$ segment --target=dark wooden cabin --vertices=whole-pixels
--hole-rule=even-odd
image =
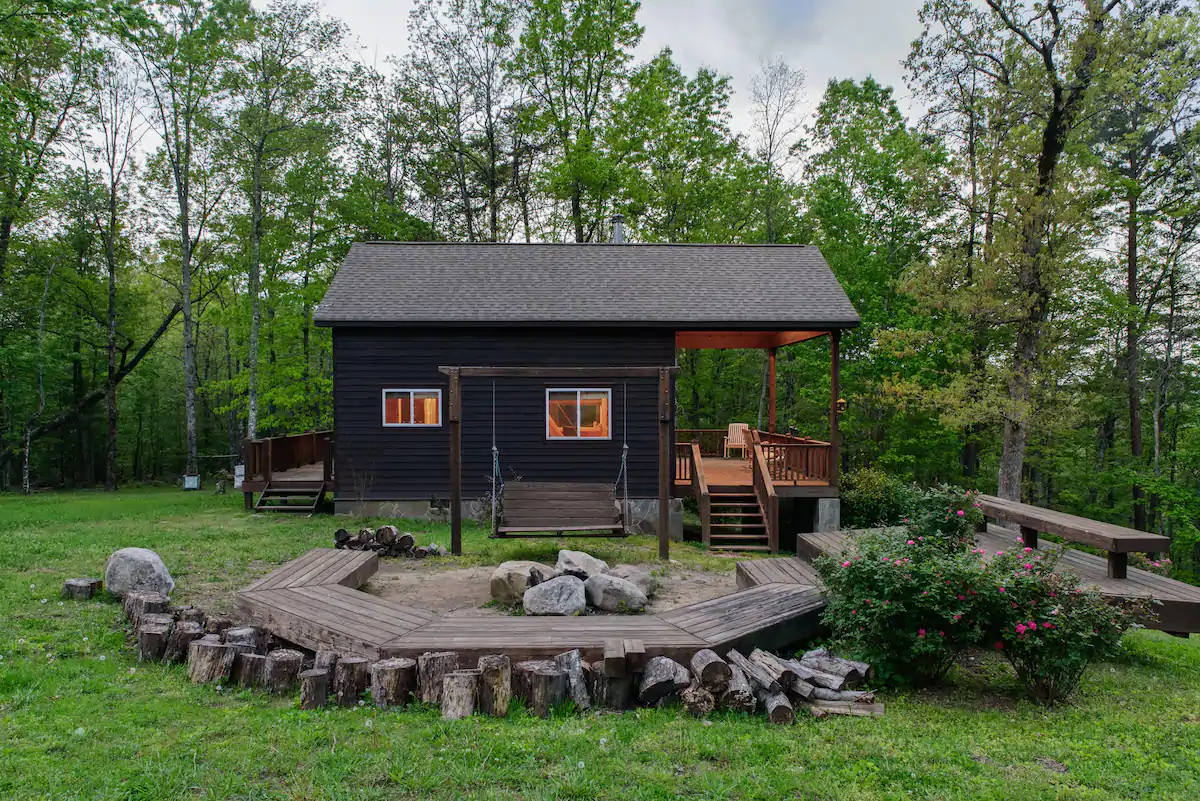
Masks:
[[[713,543],[777,549],[780,523],[771,498],[837,498],[836,374],[839,333],[860,319],[817,248],[806,245],[486,244],[369,242],[354,244],[314,315],[316,324],[333,328],[334,422],[331,444],[296,445],[280,442],[262,447],[247,460],[247,486],[251,492],[286,486],[287,471],[312,481],[316,467],[295,464],[302,458],[321,465],[322,491],[332,488],[336,509],[409,516],[444,507],[452,493],[447,367],[538,367],[519,375],[461,378],[461,494],[466,503],[488,494],[494,470],[493,444],[505,481],[614,484],[627,445],[628,492],[637,528],[653,530],[657,519],[660,439],[659,378],[652,374],[591,376],[577,368],[673,368],[680,348],[764,348],[773,360],[777,348],[823,335],[834,338],[832,425],[826,440],[777,433],[773,368],[767,431],[748,431],[746,448],[725,452],[725,430],[682,431],[670,420],[670,483],[676,498],[694,494],[705,516],[704,537]],[[720,499],[729,496],[728,508],[761,502],[761,531],[750,530],[744,518],[734,525],[718,514]],[[268,449],[289,456],[262,467]]]

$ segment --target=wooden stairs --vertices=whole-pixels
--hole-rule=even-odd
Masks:
[[[254,512],[262,512],[266,511],[287,513],[314,514],[319,512],[325,496],[325,482],[300,482],[292,481],[279,485],[273,485],[270,481],[260,494],[254,506]]]
[[[710,508],[708,526],[710,533],[710,549],[724,551],[770,551],[769,539],[763,510],[758,501],[752,486],[712,486],[710,490]]]

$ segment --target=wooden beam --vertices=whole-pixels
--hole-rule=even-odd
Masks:
[[[664,560],[669,559],[669,539],[671,486],[672,482],[672,454],[674,446],[671,428],[672,418],[671,387],[671,371],[667,368],[662,368],[659,373],[659,450],[658,483],[659,520],[658,525],[659,557]]]
[[[461,518],[462,492],[461,459],[461,388],[459,371],[455,368],[449,368],[449,392],[448,417],[450,443],[449,466],[451,486],[450,511],[451,533],[451,554],[461,555],[462,522]]]
[[[838,417],[838,401],[840,393],[840,346],[841,330],[832,330],[831,335],[831,382],[830,405],[830,485],[837,488],[839,481],[840,455],[840,435]]]
[[[826,335],[829,331],[678,331],[675,336],[677,348],[684,349],[759,349],[776,348]]]
[[[438,371],[449,376],[452,370],[463,378],[472,377],[526,377],[567,378],[571,377],[594,378],[613,378],[656,377],[664,370],[675,374],[679,368],[674,366],[651,367],[645,366],[605,367],[550,367],[546,366],[528,367],[460,366],[439,366]]]
[[[777,430],[776,378],[777,348],[772,347],[768,349],[768,370],[769,374],[768,395],[769,414],[768,421],[768,431],[774,434]]]

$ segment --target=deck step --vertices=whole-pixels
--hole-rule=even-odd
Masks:
[[[713,529],[726,528],[738,529],[751,528],[765,528],[765,523],[711,523],[709,527]]]
[[[755,552],[770,552],[769,546],[761,545],[720,545],[714,544],[709,547],[715,551],[728,551],[732,552],[736,551]]]
[[[748,540],[763,541],[767,538],[762,534],[716,534],[714,533],[711,538],[713,541],[718,540],[724,541],[731,540],[743,541]]]

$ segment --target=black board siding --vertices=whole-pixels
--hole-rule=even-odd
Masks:
[[[445,499],[449,493],[447,404],[447,377],[438,372],[438,366],[520,366],[609,367],[674,365],[674,331],[649,329],[426,329],[335,327],[333,331],[335,461],[338,499],[350,501]],[[631,497],[657,497],[658,378],[599,379],[511,378],[462,378],[463,419],[462,424],[464,498],[480,497],[491,487],[493,430],[504,476],[533,481],[616,482],[623,438],[629,445],[629,489]],[[545,433],[545,390],[551,387],[612,388],[612,440],[547,440]],[[382,389],[442,389],[442,426],[427,428],[383,427],[382,422]]]

